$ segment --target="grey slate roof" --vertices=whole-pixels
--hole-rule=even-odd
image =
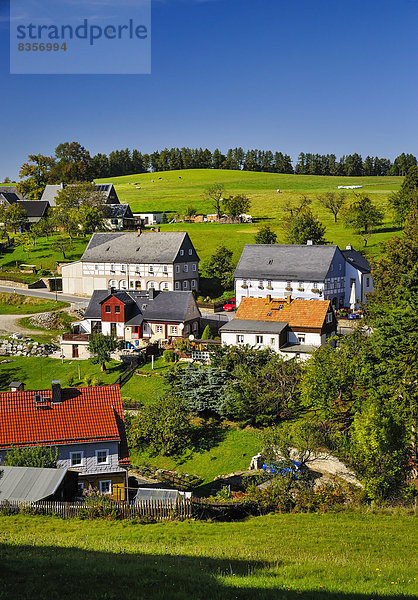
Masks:
[[[26,212],[28,218],[43,217],[49,207],[49,202],[40,200],[42,201],[18,201],[19,206],[21,206]]]
[[[190,303],[193,298],[192,291],[154,291],[154,299],[150,300],[148,291],[115,291],[113,296],[120,299],[128,308],[128,317],[126,321],[126,325],[140,325],[144,320],[149,321],[166,321],[181,322],[185,320]],[[101,319],[101,303],[110,296],[109,290],[97,290],[94,291],[84,316],[87,319]],[[198,311],[196,317],[201,315]]]
[[[18,196],[17,200],[21,200],[24,198],[23,197],[17,190],[17,186],[15,185],[11,185],[13,186],[0,186],[0,194],[9,193],[14,194]]]
[[[5,200],[8,204],[12,204],[21,200],[20,196],[17,193],[13,192],[6,192],[0,191],[0,194]]]
[[[48,201],[50,205],[51,206],[56,206],[56,197],[59,191],[63,190],[63,184],[61,183],[62,184],[54,185],[50,184],[45,187],[41,200],[44,201]]]
[[[280,322],[267,322],[259,320],[252,320],[234,319],[223,325],[220,329],[221,332],[231,332],[262,333],[278,334],[285,329],[288,324]]]
[[[246,244],[244,248],[235,271],[233,277],[248,278],[311,281],[324,281],[329,269],[334,255],[338,247],[334,245],[278,245]]]
[[[54,494],[64,478],[67,472],[67,468],[59,469],[27,467],[13,467],[0,465],[0,503],[4,500],[23,502],[37,502]]]
[[[109,204],[104,207],[104,218],[113,219],[135,219],[130,208],[129,204]]]
[[[341,250],[342,254],[347,263],[352,265],[358,270],[363,273],[371,273],[371,268],[370,264],[365,257],[355,250],[351,249],[352,250]]]
[[[192,248],[187,232],[152,232],[142,233],[139,237],[136,232],[116,233],[94,233],[81,259],[82,262],[117,262],[138,264],[145,263],[172,263],[176,258],[183,243],[187,241]],[[194,251],[192,257],[185,253],[184,261],[199,259]]]

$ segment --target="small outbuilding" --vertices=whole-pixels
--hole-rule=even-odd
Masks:
[[[0,505],[2,501],[15,502],[27,502],[29,503],[43,501],[73,501],[77,494],[78,474],[76,471],[65,468],[48,468],[5,466],[0,465]]]

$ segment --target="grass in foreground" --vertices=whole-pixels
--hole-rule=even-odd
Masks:
[[[27,296],[17,293],[0,293],[0,314],[33,314],[58,310],[70,306],[69,304],[61,301],[57,301]]]
[[[83,598],[90,600],[133,598],[140,600],[234,600],[367,600],[416,598],[418,591],[415,568],[418,548],[413,531],[415,518],[351,513],[272,515],[233,523],[172,522],[148,525],[137,525],[125,522],[62,520],[51,517],[0,517],[1,584],[0,598],[26,600],[37,598],[68,600]]]

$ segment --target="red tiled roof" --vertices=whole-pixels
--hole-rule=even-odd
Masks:
[[[129,464],[129,459],[119,385],[110,386],[67,388],[62,389],[62,403],[51,403],[52,396],[51,389],[39,391],[0,392],[0,448],[8,448],[12,446],[47,445],[56,445],[72,443],[115,440],[119,442],[120,464]],[[41,403],[35,403],[34,394],[41,394],[45,400]]]
[[[290,327],[299,327],[322,328],[330,305],[330,300],[312,300],[294,299],[289,302],[285,299],[249,298],[243,298],[236,312],[235,319],[256,320],[268,322],[279,322],[288,323]]]

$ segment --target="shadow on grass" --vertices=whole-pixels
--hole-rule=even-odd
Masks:
[[[0,553],[2,560],[0,597],[4,600],[44,598],[50,600],[73,600],[79,598],[90,600],[114,599],[159,600],[237,600],[340,600],[382,600],[387,597],[372,592],[372,582],[368,594],[330,592],[320,589],[304,590],[288,588],[289,575],[280,570],[289,566],[279,562],[235,560],[220,558],[181,556],[173,554],[148,554],[140,552],[140,536],[138,535],[138,552],[127,553],[117,547],[111,552],[90,551],[72,547],[17,545],[0,544]],[[406,598],[391,591],[390,598]],[[262,579],[265,584],[263,588],[257,578]]]
[[[191,425],[189,434],[190,440],[188,445],[181,454],[174,456],[175,459],[178,465],[182,465],[193,457],[194,454],[204,453],[217,446],[224,440],[227,432],[226,429],[216,424],[207,424],[203,425]]]
[[[15,381],[19,380],[20,369],[11,366],[6,368],[3,363],[2,365],[0,359],[0,390],[8,390],[11,381]],[[11,360],[8,358],[4,358],[4,360]]]

